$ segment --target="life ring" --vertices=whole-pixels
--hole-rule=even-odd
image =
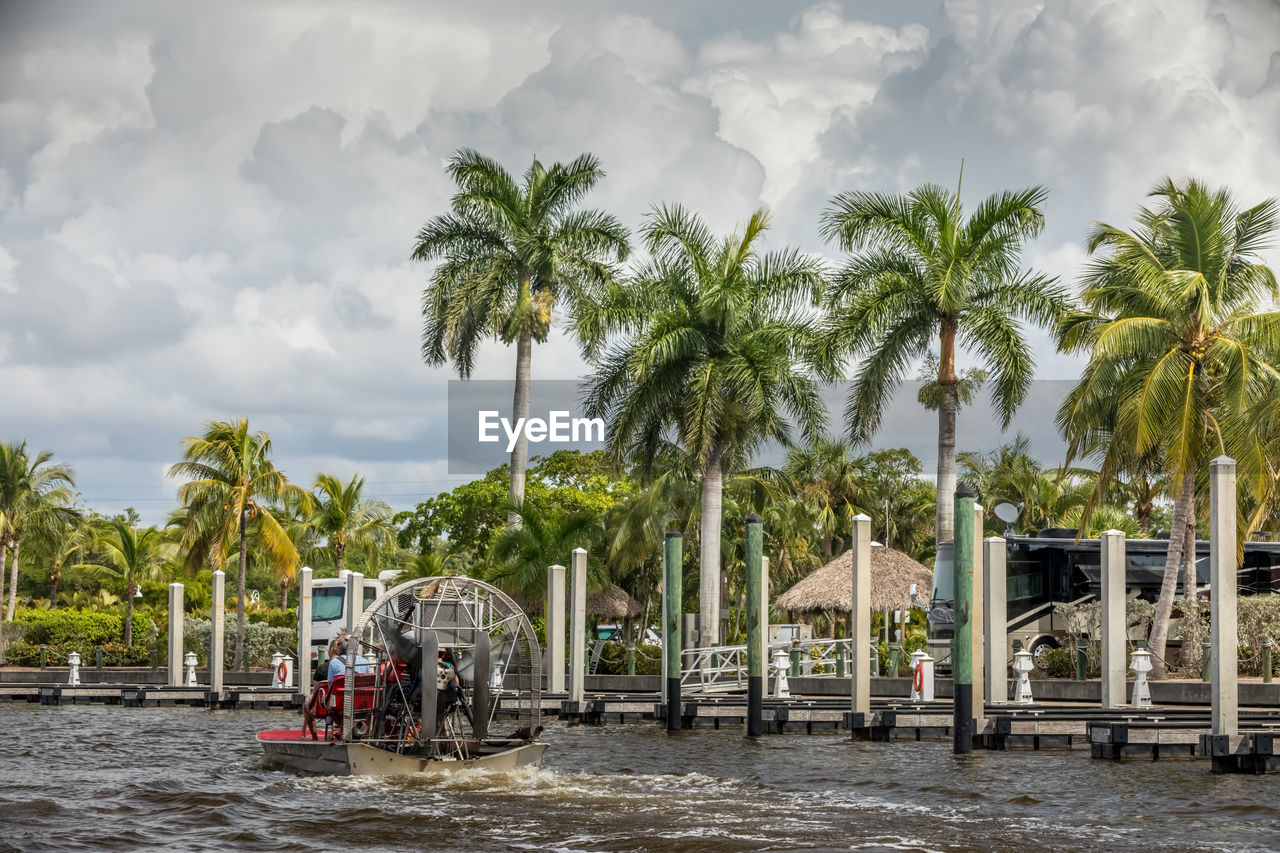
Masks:
[[[924,684],[924,676],[922,664],[917,664],[914,669],[913,684],[913,691],[917,693],[922,693]]]
[[[288,669],[286,661],[282,660],[279,664],[276,673],[277,681],[282,684],[286,684],[288,677]]]

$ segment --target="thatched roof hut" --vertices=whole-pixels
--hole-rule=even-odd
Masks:
[[[917,600],[922,603],[927,602],[931,586],[931,572],[906,554],[886,546],[873,544],[871,548],[871,610],[881,612],[910,608],[909,587],[914,582],[917,586]],[[848,613],[852,612],[852,549],[813,572],[775,600],[775,606],[780,610],[801,613],[833,612]]]
[[[586,608],[588,615],[613,621],[637,617],[642,614],[642,607],[635,599],[617,585],[611,585],[608,590],[597,592],[589,592],[586,598]]]

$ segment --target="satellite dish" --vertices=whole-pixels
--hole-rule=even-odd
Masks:
[[[1017,521],[1021,513],[1018,507],[1008,502],[1002,502],[994,507],[994,513],[999,519],[1007,524],[1012,524]]]

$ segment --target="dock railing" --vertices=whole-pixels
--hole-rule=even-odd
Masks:
[[[687,649],[682,657],[689,663],[682,667],[681,689],[683,693],[710,693],[745,689],[747,682],[747,653],[745,644]],[[797,643],[787,642],[770,643],[768,650],[769,662],[765,663],[768,676],[772,676],[771,662],[775,653],[780,650],[790,655],[795,648],[799,650],[799,667],[801,676],[836,676],[839,660],[850,660],[851,640],[816,639]]]

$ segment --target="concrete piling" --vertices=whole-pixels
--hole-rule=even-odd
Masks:
[[[220,701],[224,680],[225,656],[224,652],[225,630],[225,573],[221,570],[215,570],[212,575],[211,631],[209,660],[210,698],[215,703]],[[301,617],[308,633],[310,628],[308,612]],[[303,654],[301,645],[299,655]]]
[[[985,610],[984,667],[987,701],[993,704],[1006,704],[1008,697],[1008,682],[1007,677],[1009,657],[1007,635],[1006,541],[1002,537],[994,536],[983,539],[985,593],[983,599]]]
[[[585,699],[585,671],[586,615],[587,551],[580,547],[573,550],[571,556],[571,568],[570,591],[571,600],[570,623],[569,700],[578,704],[579,709]]]
[[[561,565],[552,565],[548,569],[545,622],[547,656],[548,692],[557,694],[565,692],[565,621],[566,599],[566,568]]]
[[[667,731],[675,731],[681,728],[680,706],[681,702],[681,673],[682,571],[682,535],[677,531],[671,531],[666,534],[664,546],[664,613],[663,638],[665,653],[666,713]]]
[[[953,748],[955,753],[966,753],[972,750],[974,733],[974,587],[975,529],[974,494],[966,484],[955,491],[954,528],[954,632],[952,658],[954,686],[953,735]]]
[[[749,737],[758,737],[762,732],[764,675],[767,651],[767,635],[762,634],[762,614],[765,593],[762,587],[763,573],[763,526],[761,517],[753,513],[746,519],[746,534],[744,551],[747,586],[747,707],[746,732]]]
[[[864,719],[870,714],[871,654],[868,644],[872,634],[871,613],[871,520],[868,515],[860,513],[852,519],[852,611],[850,619],[851,641],[851,712],[855,715],[862,714]]]
[[[1210,462],[1210,559],[1212,670],[1213,684],[1211,693],[1213,735],[1237,735],[1239,730],[1237,681],[1238,651],[1236,544],[1236,462],[1229,457],[1221,456]]]
[[[1122,531],[1112,529],[1101,533],[1101,707],[1111,709],[1125,705],[1126,677],[1126,655],[1127,637],[1125,612],[1126,586],[1126,539]]]
[[[364,608],[363,604],[364,598],[363,592],[364,580],[363,574],[358,572],[349,572],[347,578],[348,584],[347,588],[346,617],[346,632],[353,632],[355,623],[363,612]]]
[[[312,688],[312,679],[314,668],[311,657],[313,586],[313,570],[308,567],[301,567],[299,574],[299,604],[298,611],[299,617],[298,672],[298,692],[305,699],[310,696]],[[219,680],[217,689],[221,690],[221,680]]]
[[[169,609],[169,624],[168,683],[170,687],[183,687],[183,647],[184,584],[175,582],[169,585],[168,605]]]

